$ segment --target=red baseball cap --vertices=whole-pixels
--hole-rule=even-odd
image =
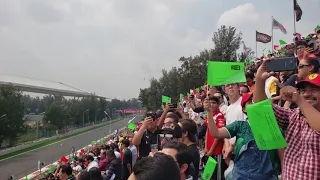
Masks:
[[[305,80],[299,81],[296,85],[297,88],[301,88],[306,84],[304,83],[309,83],[314,85],[320,87],[320,75],[318,74],[312,74],[308,76]]]
[[[250,92],[246,94],[245,93],[242,97],[241,104],[242,108],[248,100],[249,101],[252,97],[254,95]]]

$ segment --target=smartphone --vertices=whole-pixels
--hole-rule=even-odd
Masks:
[[[152,121],[156,120],[156,114],[152,112],[147,112],[146,115],[146,117],[150,117],[154,120]]]
[[[266,67],[267,65],[267,72],[277,72],[288,71],[292,71],[297,70],[298,60],[296,57],[286,57],[282,58],[277,58],[267,62]]]
[[[176,103],[172,103],[172,108],[175,109],[177,108],[178,104]]]

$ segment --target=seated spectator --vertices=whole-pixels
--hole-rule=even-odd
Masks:
[[[108,166],[108,160],[106,156],[106,151],[104,151],[102,150],[100,154],[100,159],[98,164],[100,172],[101,171],[106,171]]]
[[[89,174],[90,180],[103,180],[101,173],[101,172],[98,168],[94,167],[89,170]]]
[[[110,150],[106,152],[106,154],[108,161],[108,168],[106,174],[105,180],[121,180],[122,175],[121,168],[121,163],[120,159],[116,157],[114,151],[112,150]]]
[[[88,171],[92,168],[94,167],[99,168],[99,166],[97,162],[95,160],[94,162],[94,157],[91,155],[86,155],[84,158],[87,164],[88,164],[87,171]]]
[[[77,179],[72,175],[72,169],[70,165],[69,164],[65,164],[60,167],[60,171],[59,176],[60,180],[73,180]]]
[[[76,180],[90,180],[90,176],[88,171],[84,170],[80,171],[76,177]]]

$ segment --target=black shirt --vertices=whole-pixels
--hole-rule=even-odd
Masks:
[[[200,160],[200,154],[196,144],[192,144],[187,147],[187,150],[191,158],[191,160],[194,166],[195,170],[195,174],[191,175],[193,176],[193,179],[198,179],[199,170]]]
[[[146,157],[148,156],[151,151],[151,149],[150,145],[153,144],[159,144],[159,139],[158,137],[159,131],[158,129],[153,133],[147,130],[145,131],[141,140],[141,142],[139,146],[139,158]]]
[[[127,164],[130,164],[131,166],[131,171],[132,169],[132,153],[130,149],[128,149],[124,151],[122,163],[122,179],[128,179],[130,175],[130,173],[127,167]]]

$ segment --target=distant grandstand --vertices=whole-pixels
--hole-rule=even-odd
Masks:
[[[61,82],[48,81],[31,78],[6,75],[1,75],[0,73],[0,87],[4,86],[8,84],[11,84],[22,91],[35,93],[48,94],[63,96],[82,97],[91,96],[91,95],[95,96],[99,98],[110,99],[105,97],[99,96],[89,92],[75,88],[69,85],[67,85]]]

